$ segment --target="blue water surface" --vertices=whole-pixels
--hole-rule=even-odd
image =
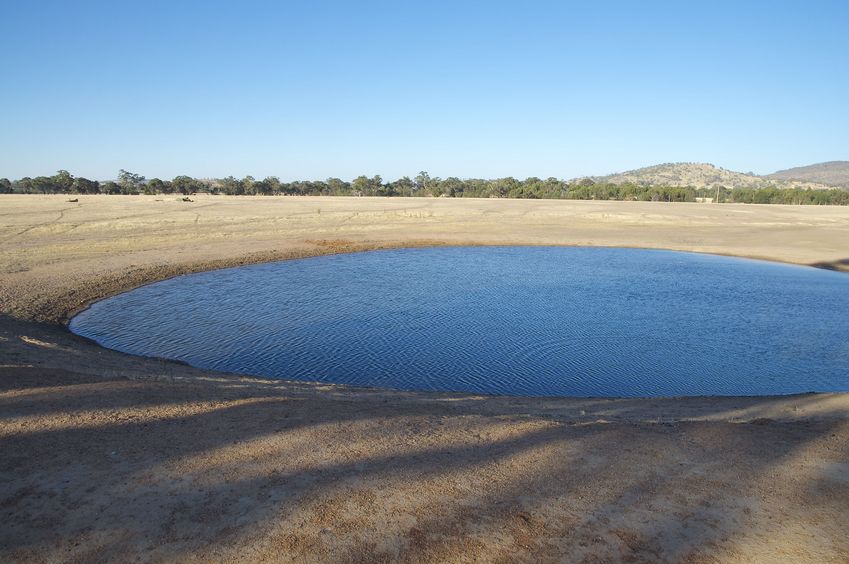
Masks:
[[[178,359],[203,368],[280,378],[415,390],[464,391],[491,394],[567,396],[773,395],[812,391],[849,391],[849,276],[835,272],[751,260],[668,251],[606,248],[521,247],[461,247],[376,251],[254,265],[183,276],[150,285],[98,302],[71,320],[71,330],[110,348],[134,354]]]

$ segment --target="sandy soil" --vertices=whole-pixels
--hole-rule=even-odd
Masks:
[[[700,398],[633,400],[503,398],[395,392],[243,378],[105,350],[67,332],[60,322],[95,298],[175,274],[241,263],[378,247],[431,244],[584,244],[657,247],[741,255],[845,269],[849,266],[849,208],[593,202],[391,199],[198,197],[189,204],[172,197],[50,197],[1,196],[0,211],[0,560],[215,560],[608,561],[847,561],[849,552],[849,395],[821,394],[774,398]]]

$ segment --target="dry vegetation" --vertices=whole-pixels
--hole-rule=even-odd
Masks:
[[[817,207],[685,204],[640,202],[403,198],[257,197],[195,196],[193,202],[183,202],[179,196],[75,196],[76,203],[60,196],[5,196],[0,201],[0,298],[4,312],[42,321],[60,321],[66,313],[106,294],[181,272],[229,264],[380,246],[436,244],[472,244],[593,245],[651,247],[755,257],[801,264],[830,263],[837,266],[849,256],[849,207]]]
[[[598,182],[621,184],[630,183],[641,185],[668,186],[690,186],[696,188],[706,188],[718,186],[729,188],[762,188],[772,186],[779,188],[825,189],[833,187],[818,177],[814,178],[783,175],[779,173],[763,177],[748,173],[735,172],[706,163],[667,163],[600,177],[592,177]]]
[[[849,188],[849,161],[832,161],[806,166],[793,168],[776,172],[767,176],[767,178],[781,180],[795,180],[803,182],[816,182],[838,187]]]
[[[582,244],[657,247],[734,254],[846,269],[849,256],[849,208],[592,202],[392,199],[198,197],[194,203],[151,197],[85,197],[71,204],[61,197],[10,196],[0,199],[0,373],[0,560],[207,560],[614,561],[847,561],[849,502],[849,397],[838,393],[775,398],[700,398],[635,400],[486,398],[457,394],[416,394],[242,378],[104,350],[68,332],[55,323],[94,298],[173,274],[244,262],[386,246],[425,244]]]

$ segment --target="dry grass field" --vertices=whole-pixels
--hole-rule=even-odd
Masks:
[[[841,393],[759,398],[576,399],[491,397],[397,392],[249,378],[201,371],[184,365],[111,352],[69,333],[61,323],[89,302],[138,285],[182,273],[244,263],[386,247],[453,244],[599,245],[663,248],[744,256],[849,270],[849,208],[569,201],[248,197],[198,196],[186,203],[173,196],[150,197],[80,196],[76,203],[59,196],[0,196],[0,561],[250,560],[287,561],[848,561],[849,552],[849,397]]]
[[[591,245],[661,248],[743,256],[804,264],[837,264],[849,259],[849,208],[836,207],[585,201],[366,198],[254,197],[195,196],[191,203],[174,196],[77,196],[77,203],[60,196],[4,196],[0,202],[0,295],[5,311],[25,318],[55,321],[74,307],[104,296],[103,283],[113,287],[130,287],[174,273],[206,268],[215,265],[383,246],[442,244]]]

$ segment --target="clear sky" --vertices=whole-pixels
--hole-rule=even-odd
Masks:
[[[662,162],[702,161],[737,170],[761,173],[820,161],[849,159],[849,0],[768,1],[392,2],[103,1],[0,0],[0,177],[49,175],[61,168],[95,179],[115,178],[119,167],[151,177],[275,175],[284,180],[382,174],[387,180],[425,170],[439,177],[573,177],[614,172]]]

